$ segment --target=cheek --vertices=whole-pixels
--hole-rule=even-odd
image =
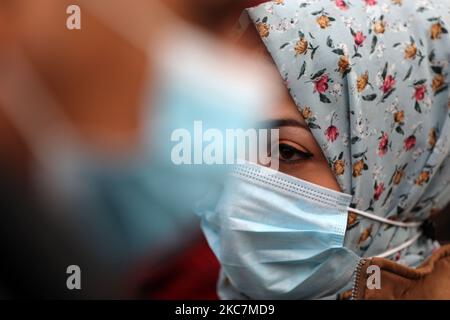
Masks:
[[[340,187],[331,169],[326,161],[324,163],[316,164],[315,165],[314,171],[309,172],[307,177],[304,179],[311,182],[336,191],[341,191]]]
[[[287,174],[306,181],[337,191],[341,191],[341,190],[333,173],[326,160],[322,159],[318,160],[316,156],[316,159],[306,161],[297,165],[280,165],[280,171]]]

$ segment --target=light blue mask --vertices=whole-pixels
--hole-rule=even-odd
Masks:
[[[223,188],[218,199],[212,195],[199,206],[203,229],[211,246],[221,263],[224,274],[235,289],[251,299],[314,299],[333,294],[344,287],[351,279],[360,257],[343,246],[347,222],[347,209],[351,201],[351,196],[323,188],[265,167],[249,163],[245,165],[236,166]]]

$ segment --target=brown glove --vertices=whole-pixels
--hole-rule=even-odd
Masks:
[[[446,245],[437,250],[430,258],[417,269],[412,269],[383,258],[372,258],[367,260],[359,271],[357,277],[353,294],[355,299],[381,300],[388,299],[413,300],[418,299],[428,299],[435,300],[450,299],[450,245]],[[380,267],[381,275],[380,289],[369,289],[367,285],[367,280],[373,273],[367,273],[367,269],[371,264]]]

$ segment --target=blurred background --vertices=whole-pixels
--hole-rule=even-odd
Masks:
[[[245,50],[231,43],[230,34],[244,6],[243,1],[225,0],[103,1],[16,0],[0,2],[0,209],[2,220],[0,224],[0,298],[76,298],[215,299],[219,266],[200,232],[199,222],[192,209],[196,199],[209,184],[220,180],[222,170],[173,167],[168,156],[171,146],[170,131],[200,119],[209,127],[242,127],[254,108],[262,108],[268,97],[257,92],[264,89],[259,64],[246,56]],[[69,290],[67,267],[77,265],[81,271],[81,290]],[[68,23],[79,24],[79,28],[68,28]]]
[[[223,0],[134,0],[130,1],[106,0],[75,1],[55,0],[0,0],[0,196],[0,298],[124,299],[217,299],[216,288],[219,266],[200,231],[199,222],[194,213],[195,202],[211,185],[221,181],[224,174],[220,168],[178,167],[170,162],[170,151],[173,144],[170,134],[174,129],[188,127],[196,120],[202,120],[207,128],[242,128],[251,124],[256,109],[260,112],[275,102],[276,93],[270,89],[271,74],[267,74],[263,61],[258,61],[243,48],[233,43],[234,27],[243,9],[265,1]],[[72,265],[80,266],[81,274],[81,290],[69,290],[67,268]],[[80,8],[80,29],[67,29],[67,19],[75,12],[66,10],[72,4]],[[450,234],[448,214],[442,216],[438,235]]]

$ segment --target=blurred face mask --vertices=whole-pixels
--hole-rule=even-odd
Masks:
[[[353,274],[361,258],[343,246],[347,223],[347,212],[356,210],[349,207],[352,197],[255,164],[248,163],[234,168],[220,195],[211,195],[199,205],[198,211],[202,218],[202,227],[210,244],[221,263],[224,274],[234,289],[252,299],[316,299],[329,296],[344,288],[352,279]],[[389,255],[405,247],[403,246],[385,253]],[[372,214],[360,212],[368,217]],[[418,226],[412,223],[410,227]]]
[[[34,71],[24,55],[18,50],[7,59],[4,53],[0,68],[0,106],[27,142],[39,163],[34,169],[35,187],[48,201],[73,210],[75,215],[54,217],[68,223],[80,226],[92,237],[89,241],[96,249],[107,257],[132,258],[151,249],[183,243],[190,232],[196,229],[197,223],[192,208],[194,204],[212,184],[222,180],[226,171],[222,166],[192,165],[175,165],[171,159],[171,150],[174,144],[171,137],[173,130],[183,128],[191,132],[194,121],[202,121],[204,128],[215,128],[220,130],[251,127],[254,112],[271,103],[271,96],[260,92],[269,92],[268,87],[248,70],[239,65],[240,71],[222,61],[219,44],[184,24],[179,33],[185,41],[170,41],[160,46],[159,51],[149,54],[157,69],[157,86],[145,85],[142,109],[141,145],[135,153],[114,158],[92,149],[79,135]],[[179,56],[181,52],[184,62],[180,63]]]

